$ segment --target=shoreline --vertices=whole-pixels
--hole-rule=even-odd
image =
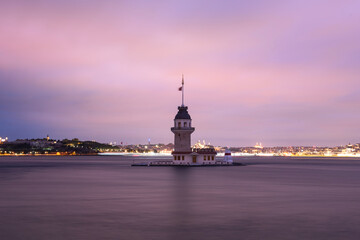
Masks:
[[[140,153],[123,153],[105,152],[103,153],[78,154],[69,153],[39,154],[0,154],[0,157],[22,157],[49,156],[62,157],[67,156],[120,156],[143,157],[171,157],[171,154],[157,153],[146,153],[148,154]],[[360,155],[333,155],[329,156],[319,155],[305,155],[307,156],[301,155],[268,155],[246,154],[235,154],[237,153],[231,155],[234,157],[238,157],[243,158],[243,157],[258,158],[280,157],[287,158],[347,158],[351,159],[358,158],[360,159]],[[219,156],[222,157],[222,155]]]

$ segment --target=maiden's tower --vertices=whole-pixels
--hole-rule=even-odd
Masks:
[[[184,78],[182,78],[182,85],[179,89],[182,93],[182,104],[178,107],[178,111],[175,117],[174,122],[174,126],[170,129],[174,134],[174,151],[172,152],[174,165],[194,165],[215,164],[216,151],[212,148],[192,149],[191,146],[191,135],[195,129],[192,125],[192,120],[190,115],[188,112],[188,107],[184,105]]]
[[[184,103],[184,77],[182,77],[182,85],[179,89],[182,93],[182,104],[178,107],[178,111],[174,119],[174,124],[171,130],[174,135],[174,148],[172,152],[173,159],[171,160],[153,161],[145,163],[133,163],[132,166],[223,166],[242,165],[234,162],[231,159],[227,158],[223,160],[216,160],[217,151],[211,146],[207,146],[200,148],[191,148],[191,134],[196,130],[192,125],[192,120],[190,115],[188,111],[188,107]],[[228,154],[230,155],[230,151]]]

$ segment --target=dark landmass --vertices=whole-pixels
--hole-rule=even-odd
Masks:
[[[96,154],[100,152],[109,151],[119,151],[119,147],[107,144],[105,144],[93,141],[80,141],[79,139],[75,138],[71,140],[67,139],[59,140],[45,138],[41,139],[19,139],[15,141],[9,142],[5,142],[0,145],[0,154],[10,155],[15,154],[38,154],[61,155],[87,155]]]

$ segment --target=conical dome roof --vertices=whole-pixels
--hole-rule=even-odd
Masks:
[[[179,106],[178,108],[178,112],[175,117],[175,119],[191,119],[191,118],[187,110],[189,108],[185,106]]]

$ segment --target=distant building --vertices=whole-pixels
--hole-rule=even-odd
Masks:
[[[1,136],[0,139],[0,144],[1,144],[8,141],[8,137],[2,138]]]

